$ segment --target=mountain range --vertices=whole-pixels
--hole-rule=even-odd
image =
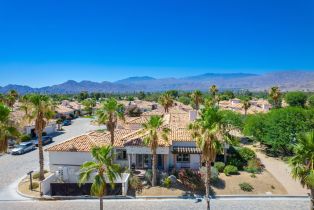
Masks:
[[[10,84],[0,88],[0,93],[5,93],[12,89],[17,90],[20,94],[33,93],[59,94],[62,93],[78,93],[82,91],[95,92],[117,92],[152,91],[163,91],[171,89],[184,90],[195,90],[193,89],[207,90],[209,86],[215,84],[221,89],[228,89],[232,90],[247,89],[253,91],[261,91],[269,89],[272,86],[279,86],[281,90],[286,91],[295,90],[314,91],[314,71],[282,71],[280,72],[272,72],[264,74],[230,73],[222,74],[211,73],[181,78],[165,78],[157,79],[149,76],[135,77],[131,77],[114,82],[110,82],[106,81],[102,82],[85,81],[78,82],[73,80],[69,80],[61,84],[60,84],[38,88],[34,88],[27,86]]]

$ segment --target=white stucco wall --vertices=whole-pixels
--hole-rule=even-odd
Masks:
[[[57,128],[56,124],[55,123],[51,123],[44,129],[44,133],[45,131],[48,135],[53,133],[56,132]],[[26,134],[31,134],[31,130],[36,128],[34,127],[36,126],[26,126],[24,129]]]
[[[89,152],[49,152],[49,163],[50,171],[53,172],[57,170],[59,169],[57,168],[64,166],[64,167],[68,167],[79,168],[84,162],[93,160]]]
[[[200,159],[200,155],[198,154],[191,154],[190,157],[190,168],[193,169],[199,169],[200,167],[200,163],[201,163]]]

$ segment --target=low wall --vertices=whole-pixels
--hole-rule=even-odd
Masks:
[[[41,182],[40,183],[40,188],[41,192],[43,195],[47,195],[50,194],[50,184],[53,182],[55,182],[57,177],[56,178],[55,174],[52,174],[49,176]]]

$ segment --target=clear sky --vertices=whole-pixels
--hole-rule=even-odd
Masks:
[[[177,77],[200,74],[208,72],[244,72],[261,73],[278,70],[314,70],[314,0],[308,0],[186,0],[90,0],[86,1],[70,0],[2,0],[0,4],[0,86],[10,83],[23,84],[38,87],[60,83],[70,79],[76,80],[113,81],[130,76]]]

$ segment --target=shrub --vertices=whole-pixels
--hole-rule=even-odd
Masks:
[[[163,182],[163,186],[167,188],[170,188],[171,184],[171,179],[168,177],[164,179]]]
[[[250,173],[260,173],[262,170],[262,165],[259,159],[253,159],[248,161],[248,165],[245,167],[245,171],[249,172]]]
[[[35,172],[32,176],[33,179],[39,179],[40,172],[39,174],[39,172]],[[44,170],[44,173],[48,173],[48,171],[46,170]]]
[[[256,154],[255,153],[252,149],[244,147],[242,147],[238,149],[238,152],[240,156],[243,160],[248,161],[252,159],[256,158]]]
[[[135,176],[131,176],[133,177],[130,177],[129,181],[130,187],[136,191],[137,192],[141,192],[143,188],[143,185],[140,179],[138,178],[140,177]]]
[[[225,164],[222,162],[215,162],[214,166],[218,171],[219,172],[223,172],[224,168],[225,168]]]
[[[37,182],[32,182],[32,189],[37,189],[39,187],[39,183]]]
[[[256,175],[254,173],[249,176],[252,178],[256,178]]]
[[[21,138],[22,143],[23,142],[30,141],[31,139],[30,135],[22,135]]]
[[[248,183],[244,182],[242,183],[239,184],[239,185],[241,189],[242,190],[246,192],[250,192],[253,191],[254,187]]]
[[[149,169],[145,172],[144,178],[145,176],[145,180],[149,183],[153,182],[152,181],[152,171],[153,170]]]
[[[246,164],[246,162],[239,157],[235,156],[236,157],[228,157],[227,164],[228,165],[232,165],[237,167],[238,169],[242,169]]]
[[[211,168],[211,180],[209,181],[214,182],[218,181],[219,178],[218,177],[219,173],[217,169],[218,168],[212,167]],[[205,182],[206,171],[206,167],[201,167],[200,169],[200,173],[202,177],[204,182]]]
[[[195,172],[191,170],[187,169],[183,170],[180,170],[179,173],[179,178],[183,185],[192,190],[192,191],[199,190],[203,190],[204,188],[204,183],[202,179],[201,174],[200,172]]]
[[[231,165],[227,165],[224,169],[224,171],[222,172],[224,172],[226,176],[238,174],[238,168],[235,166]]]

